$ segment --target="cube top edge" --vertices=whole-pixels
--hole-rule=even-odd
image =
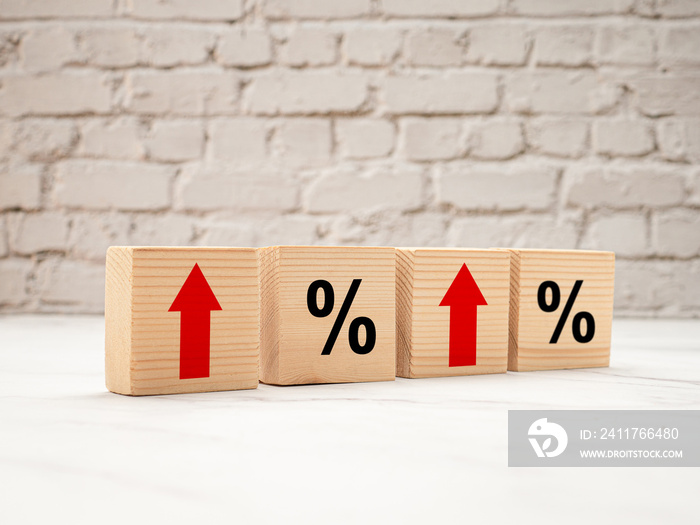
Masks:
[[[284,250],[292,249],[315,250],[321,251],[332,250],[371,250],[396,251],[396,247],[386,246],[353,246],[331,245],[273,245],[263,248],[286,249]]]
[[[505,258],[509,256],[509,250],[486,248],[472,248],[450,247],[397,247],[396,250],[403,252],[410,252],[416,254],[436,254],[443,253],[468,254],[472,253],[474,254],[487,252],[497,257],[501,257]]]
[[[184,251],[182,250],[191,251],[239,251],[244,252],[254,251],[258,248],[248,247],[234,247],[212,246],[110,246],[107,252],[118,250],[139,251]]]
[[[596,250],[560,249],[530,249],[495,247],[494,250],[500,250],[523,253],[526,254],[549,254],[553,255],[557,254],[570,255],[597,255],[614,256],[615,252],[612,251]]]
[[[395,257],[396,249],[392,247],[375,247],[353,246],[312,246],[290,245],[277,246],[267,247],[267,248],[279,253],[280,255],[289,254],[315,254],[322,255],[341,254],[354,253],[359,255],[360,253],[371,254],[381,254],[387,256]]]

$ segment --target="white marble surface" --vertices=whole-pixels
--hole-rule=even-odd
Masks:
[[[700,519],[700,468],[517,469],[507,467],[507,410],[531,408],[582,409],[700,409],[700,321],[615,321],[612,366],[608,369],[542,372],[360,384],[283,387],[261,386],[259,390],[137,398],[108,394],[103,382],[103,319],[98,317],[0,317],[0,523],[236,523],[269,522],[342,523],[346,522],[463,523],[698,523]]]

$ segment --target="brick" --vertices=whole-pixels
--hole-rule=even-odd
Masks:
[[[658,291],[662,305],[659,311],[659,316],[680,318],[684,317],[697,318],[700,308],[700,265],[695,261],[666,261],[668,280],[665,288]]]
[[[553,2],[549,0],[515,0],[510,3],[510,8],[514,14],[551,17],[570,15],[597,15],[623,13],[629,11],[633,4],[634,0],[568,0],[565,2]]]
[[[28,255],[45,251],[64,251],[67,244],[69,229],[69,220],[67,216],[54,212],[41,212],[29,214],[15,214],[9,217],[10,243],[13,252],[24,255]]]
[[[22,66],[25,71],[35,72],[55,70],[71,62],[78,62],[80,57],[75,40],[75,35],[64,27],[50,25],[33,27],[22,39],[21,46]]]
[[[556,170],[545,166],[499,166],[495,167],[461,163],[446,165],[439,177],[438,202],[452,205],[460,209],[473,210],[519,210],[523,209],[544,210],[554,204],[558,176]]]
[[[184,246],[191,245],[195,235],[195,218],[178,214],[167,213],[158,215],[151,214],[140,216],[133,222],[133,228],[129,233],[127,244],[137,246]]]
[[[661,64],[668,67],[687,66],[691,67],[700,65],[700,24],[696,24],[689,25],[666,27],[661,34],[659,45],[659,57]]]
[[[357,17],[368,14],[371,10],[371,0],[345,0],[341,2],[329,2],[326,0],[267,0],[264,5],[264,13],[267,18],[272,19],[292,19],[296,18],[307,19],[340,19]]]
[[[362,245],[369,242],[368,239],[371,234],[368,222],[364,217],[357,217],[345,215],[338,215],[325,222],[322,228],[322,234],[323,244],[334,246],[335,245]],[[382,212],[383,217],[390,212]],[[382,245],[379,241],[376,245]],[[375,243],[370,244],[375,245]]]
[[[159,120],[154,122],[145,141],[145,145],[149,159],[170,162],[178,162],[200,158],[202,154],[204,141],[204,131],[201,122],[190,120]]]
[[[7,76],[2,79],[2,87],[0,91],[0,114],[6,114],[11,116],[34,115],[73,115],[87,113],[107,113],[111,107],[111,88],[107,78],[101,75],[82,73],[66,73],[48,74],[40,76]]]
[[[657,125],[657,133],[659,149],[663,158],[675,161],[685,161],[695,163],[700,163],[700,119],[679,119],[671,118],[661,120]]]
[[[650,122],[642,120],[614,120],[606,119],[594,121],[592,135],[594,148],[597,153],[605,156],[618,157],[643,156],[654,150],[655,146],[653,128]]]
[[[677,317],[693,315],[690,309],[698,306],[700,294],[700,265],[686,261],[643,261],[619,260],[615,288],[615,296],[616,306],[635,315],[651,315],[659,317]]]
[[[301,27],[295,28],[279,51],[279,63],[296,67],[309,66],[320,66],[333,64],[337,59],[338,35],[324,28],[318,27]]]
[[[700,213],[695,210],[688,210],[679,209],[657,214],[654,218],[653,229],[653,242],[657,255],[684,258],[694,257],[700,254]]]
[[[503,246],[525,248],[556,249],[575,249],[578,229],[576,222],[568,218],[555,218],[548,216],[537,216],[519,215],[515,217],[504,216],[498,217],[481,216],[477,217],[462,217],[454,219],[447,232],[447,245],[452,246],[482,248],[487,248],[495,246]]]
[[[306,72],[276,72],[253,79],[248,89],[250,91],[247,107],[250,112],[257,114],[322,114],[336,112],[351,112],[360,109],[365,102],[368,94],[367,78],[363,75],[352,73],[334,73],[310,71]]]
[[[467,58],[471,62],[475,62],[485,65],[523,65],[527,57],[529,45],[525,29],[522,25],[504,24],[488,24],[474,27],[469,33],[468,41],[469,41]]]
[[[285,166],[302,167],[314,167],[324,165],[330,161],[332,144],[331,124],[328,120],[300,118],[286,120],[281,123],[276,132],[274,146],[274,154]]]
[[[655,17],[655,6],[656,0],[636,0],[635,4],[632,9],[631,13],[644,17]]]
[[[605,207],[622,209],[629,208],[676,206],[682,202],[684,195],[684,178],[677,170],[664,167],[639,167],[607,169],[599,167],[571,169],[567,175],[569,177],[567,203],[587,208]]]
[[[81,54],[89,64],[106,67],[126,67],[138,65],[140,58],[140,47],[142,37],[136,29],[129,27],[116,27],[109,25],[102,25],[78,32],[77,36]]]
[[[218,220],[214,222],[209,221],[199,224],[198,228],[202,231],[202,235],[197,239],[197,245],[206,246],[222,246],[241,247],[260,246],[257,242],[257,229],[255,224],[251,224],[249,220],[244,221],[232,219],[228,221],[222,220]]]
[[[298,184],[288,172],[265,170],[243,170],[229,164],[214,163],[202,164],[196,163],[183,168],[177,208],[183,210],[215,210],[260,211],[271,210],[277,212],[290,211],[298,206]]]
[[[656,0],[656,12],[665,17],[672,18],[679,17],[683,18],[689,16],[695,16],[700,15],[700,4],[695,0]]]
[[[19,166],[4,166],[0,167],[0,209],[7,209],[18,208],[26,210],[36,209],[40,206],[41,200],[42,168],[40,165],[32,164],[23,164]]]
[[[506,80],[505,99],[509,109],[515,112],[524,113],[582,114],[603,112],[611,108],[616,104],[620,94],[617,89],[605,82],[601,82],[595,73],[588,71],[562,72],[542,71],[538,72],[516,72]]]
[[[145,71],[141,70],[129,73],[127,98],[125,104],[127,110],[141,114],[166,114],[189,116],[227,114],[236,112],[238,95],[238,77],[233,73],[216,70],[203,70]]]
[[[328,245],[339,245],[354,246],[358,245],[381,246],[387,246],[398,245],[390,240],[398,236],[397,228],[408,219],[423,218],[423,214],[406,213],[396,209],[383,210],[378,213],[367,212],[356,215],[341,215],[328,218],[322,236],[322,243]],[[416,244],[402,239],[398,244],[404,244],[425,246],[420,243]]]
[[[602,64],[627,65],[651,65],[655,62],[654,42],[655,38],[653,30],[650,28],[636,25],[627,27],[617,25],[599,28],[597,50],[598,62]]]
[[[217,119],[210,122],[209,127],[209,142],[210,148],[209,153],[212,159],[231,162],[238,164],[245,164],[249,163],[256,164],[264,162],[267,155],[267,136],[269,131],[265,120],[249,118],[237,118],[235,119]]]
[[[0,260],[0,305],[19,305],[25,302],[29,299],[28,286],[27,284],[34,269],[34,263],[31,259],[12,258]]]
[[[0,67],[6,67],[11,66],[16,67],[20,65],[20,51],[22,36],[23,34],[18,28],[7,27],[0,30]]]
[[[15,146],[13,144],[15,132],[15,126],[13,121],[0,119],[0,161],[7,159],[10,155]]]
[[[216,20],[221,21],[233,21],[239,19],[243,14],[243,0],[200,0],[195,3],[185,0],[133,0],[127,3],[126,13],[135,18],[156,19]]]
[[[270,37],[264,29],[255,27],[232,27],[221,35],[219,44],[216,50],[216,55],[217,61],[225,65],[241,67],[252,67],[266,65],[270,63],[272,59],[272,51]]]
[[[559,25],[553,26],[546,26],[537,29],[534,42],[533,54],[534,64],[542,66],[552,66],[577,67],[592,64],[593,54],[594,32],[592,27],[580,25]]]
[[[257,234],[256,246],[268,246],[289,244],[298,245],[308,245],[317,244],[317,230],[318,226],[316,220],[311,217],[291,215],[285,215],[267,219],[258,222],[256,228]]]
[[[557,157],[572,158],[579,158],[587,151],[588,125],[586,121],[567,118],[541,118],[528,121],[526,125],[527,142],[535,152]]]
[[[580,227],[580,221],[573,217],[543,217],[539,216],[530,218],[524,217],[510,218],[509,223],[515,234],[513,243],[498,245],[505,246],[519,246],[546,249],[576,249]]]
[[[392,239],[398,238],[407,240],[400,240],[398,244],[406,243],[412,246],[425,244],[409,242],[408,237],[402,237],[398,230],[403,227],[402,232],[407,230],[407,221],[413,222],[412,218],[419,217],[423,218],[423,214],[416,215],[410,214],[405,214],[398,210],[383,210],[381,214],[381,226],[379,227],[375,214],[341,215],[323,217],[319,229],[322,244],[331,246],[336,245],[354,246],[361,245],[384,246],[398,245]]]
[[[648,231],[646,218],[643,214],[626,212],[612,215],[607,215],[591,218],[583,238],[581,247],[585,249],[613,251],[619,256],[624,257],[642,256],[649,252],[647,237]]]
[[[128,117],[118,117],[114,119],[90,119],[80,125],[80,141],[77,148],[78,156],[114,159],[133,160],[138,160],[145,157],[145,150],[142,143],[141,138],[145,133],[141,125],[136,119]]]
[[[466,42],[463,35],[457,29],[429,27],[427,28],[414,30],[407,35],[405,46],[405,55],[407,63],[416,66],[427,66],[434,67],[457,66],[461,64]]]
[[[181,65],[194,65],[201,64],[207,61],[210,51],[214,48],[216,36],[211,30],[197,28],[176,26],[172,27],[157,27],[150,27],[145,34],[145,38],[141,53],[144,57],[144,61],[156,67],[171,67]]]
[[[397,166],[391,171],[382,168],[365,170],[361,173],[345,169],[334,170],[323,175],[313,182],[309,188],[306,196],[305,211],[312,213],[328,213],[349,212],[354,213],[385,209],[412,210],[423,206],[423,179],[422,170],[407,166]]]
[[[497,0],[433,0],[429,2],[422,0],[385,0],[381,3],[383,12],[390,16],[401,17],[427,17],[463,18],[487,16],[497,13],[500,7],[500,2]]]
[[[451,222],[446,235],[447,239],[446,246],[453,246],[475,248],[488,248],[494,246],[514,246],[514,230],[510,224],[504,225],[508,221],[501,217],[460,217],[456,218]]]
[[[636,311],[654,308],[658,308],[661,304],[657,290],[659,283],[663,283],[661,287],[667,285],[665,271],[660,271],[659,264],[666,266],[666,262],[651,262],[617,259],[614,298],[615,308],[627,311]]]
[[[700,77],[647,77],[630,81],[628,85],[636,96],[636,103],[640,111],[645,115],[655,117],[669,115],[695,116],[700,115]]]
[[[395,222],[391,222],[387,232],[388,235],[382,244],[392,246],[410,246],[433,247],[441,247],[446,246],[446,233],[449,222],[449,216],[444,214],[427,212],[419,214],[400,215]]]
[[[205,230],[201,244],[205,246],[266,246],[290,244],[297,245],[311,245],[317,243],[317,229],[318,225],[315,219],[310,217],[297,215],[276,215],[269,217],[249,219],[245,221],[239,219],[221,220],[202,226]]]
[[[59,205],[71,208],[98,209],[141,210],[157,211],[170,205],[171,184],[175,171],[173,167],[141,163],[102,161],[74,160],[59,163],[56,171],[55,198]]]
[[[38,271],[41,275],[41,283],[40,298],[43,302],[61,304],[62,307],[73,305],[79,311],[86,313],[99,313],[104,311],[105,264],[68,260],[48,260],[41,264]]]
[[[454,72],[441,75],[418,76],[405,74],[398,76],[390,76],[385,79],[383,96],[388,112],[395,114],[466,114],[489,113],[495,110],[498,104],[497,76],[491,74]]]
[[[458,118],[443,118],[406,118],[401,121],[401,131],[399,143],[399,150],[404,158],[416,161],[420,161],[452,159],[463,154],[465,150],[462,121]]]
[[[511,158],[522,152],[524,148],[524,144],[521,124],[518,122],[490,120],[476,124],[472,127],[470,135],[470,156],[480,159],[495,160],[500,159],[502,160]]]
[[[0,217],[0,259],[7,257],[9,253],[9,248],[7,234],[8,230],[6,221],[6,217]]]
[[[132,225],[132,221],[128,215],[120,213],[81,212],[72,212],[70,218],[72,223],[66,247],[73,257],[83,260],[90,260],[104,263],[106,253],[109,246],[123,246],[130,245],[129,235]],[[136,229],[140,226],[141,220],[135,222]]]
[[[665,309],[674,309],[669,317],[685,313],[688,317],[688,308],[695,308],[694,317],[697,317],[698,312],[700,305],[700,264],[696,261],[689,263],[684,261],[682,262],[672,262],[674,272],[671,273],[675,285],[670,293],[667,292],[664,303]]]
[[[19,121],[13,138],[14,150],[28,160],[49,161],[69,155],[78,140],[77,128],[72,121],[60,119],[36,119],[30,118]]]
[[[400,52],[402,36],[398,30],[387,27],[381,26],[379,27],[354,27],[346,30],[344,40],[345,54],[350,65],[373,66],[387,65],[393,62]]]
[[[107,17],[113,15],[113,0],[0,0],[0,19],[43,18],[72,18],[95,17]]]
[[[690,194],[688,198],[688,203],[695,205],[700,205],[700,169],[691,175],[690,184]]]
[[[670,118],[661,120],[657,124],[657,129],[658,145],[661,156],[665,159],[675,161],[681,161],[686,159],[686,127],[683,121],[679,119]]]
[[[345,158],[360,159],[382,157],[388,156],[394,148],[395,132],[394,126],[391,122],[379,119],[360,118],[358,119],[340,119],[335,122],[335,129],[340,148],[341,155]]]

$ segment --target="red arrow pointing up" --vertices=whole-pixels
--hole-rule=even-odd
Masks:
[[[170,312],[181,311],[180,334],[180,379],[209,377],[210,359],[210,311],[222,309],[210,287],[199,266],[196,263],[169,309]]]
[[[472,366],[476,364],[477,305],[488,305],[466,264],[463,264],[442,300],[439,306],[450,306],[449,362],[449,367],[464,366]]]

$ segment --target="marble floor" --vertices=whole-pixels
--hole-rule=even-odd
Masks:
[[[104,320],[100,317],[56,316],[0,316],[0,523],[257,523],[368,523],[697,523],[700,518],[700,468],[507,468],[507,409],[700,409],[700,321],[615,320],[611,368],[397,381],[381,383],[279,387],[261,385],[258,390],[134,398],[111,394],[104,389]]]

